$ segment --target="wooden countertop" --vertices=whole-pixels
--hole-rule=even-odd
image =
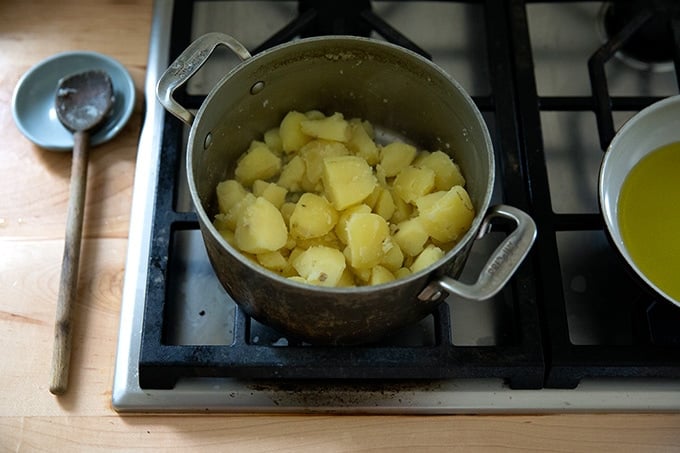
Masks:
[[[0,1],[0,155],[0,345],[0,451],[76,451],[157,449],[166,450],[310,451],[443,450],[494,450],[603,451],[616,449],[630,451],[680,451],[680,414],[575,414],[532,416],[341,416],[317,415],[120,415],[111,409],[111,392],[137,142],[141,121],[141,102],[152,7],[150,0],[62,1],[40,0],[18,1]],[[13,122],[10,106],[13,90],[21,75],[39,61],[55,53],[70,50],[92,50],[112,56],[124,64],[133,75],[140,99],[129,124],[115,140],[97,148],[91,153],[80,278],[69,394],[57,399],[48,390],[54,322],[70,174],[70,154],[42,150],[25,139]]]

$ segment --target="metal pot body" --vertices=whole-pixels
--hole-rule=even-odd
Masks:
[[[489,134],[480,112],[458,83],[431,62],[398,46],[364,38],[346,37],[310,38],[282,45],[252,57],[231,37],[212,33],[199,39],[167,70],[158,85],[158,95],[165,107],[184,121],[193,123],[188,140],[187,165],[189,187],[209,256],[218,278],[236,302],[252,317],[285,333],[312,343],[333,344],[351,344],[375,341],[389,332],[419,320],[432,311],[446,293],[454,292],[467,297],[488,298],[500,289],[526,254],[535,236],[535,226],[527,214],[504,205],[488,211],[495,174],[493,152]],[[316,287],[288,280],[253,263],[225,241],[211,224],[217,209],[215,186],[232,175],[236,160],[254,139],[278,124],[289,110],[307,111],[315,109],[326,113],[341,112],[348,118],[357,117],[371,121],[379,131],[408,138],[421,148],[448,152],[461,167],[477,214],[468,233],[439,263],[405,278],[381,285],[341,289]],[[211,91],[195,117],[172,99],[172,91],[194,73],[215,47],[225,44],[245,60],[227,75]],[[450,277],[459,274],[476,236],[484,235],[494,217],[511,218],[518,226],[492,257],[476,285],[464,285]]]

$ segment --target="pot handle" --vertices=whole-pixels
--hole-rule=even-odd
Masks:
[[[191,43],[162,75],[159,80],[156,87],[156,95],[160,102],[168,111],[188,125],[192,124],[195,115],[174,100],[173,94],[176,89],[188,81],[206,62],[217,46],[224,45],[233,51],[242,60],[246,60],[252,56],[242,44],[232,37],[222,33],[212,32],[201,36]]]
[[[455,295],[474,300],[482,300],[490,298],[497,294],[504,286],[519,266],[528,253],[536,237],[536,225],[531,217],[519,209],[505,205],[497,205],[490,208],[483,221],[476,239],[480,239],[490,232],[493,220],[499,218],[510,219],[516,226],[510,234],[494,251],[482,269],[476,282],[472,284],[465,284],[447,276],[442,276],[428,284],[417,297],[421,300],[436,300],[441,298],[444,291]]]

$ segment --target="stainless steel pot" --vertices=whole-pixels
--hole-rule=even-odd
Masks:
[[[157,94],[164,108],[191,126],[187,150],[187,170],[189,187],[209,256],[218,278],[235,301],[252,317],[285,333],[313,343],[334,344],[351,344],[375,341],[391,331],[416,322],[431,312],[447,293],[474,299],[488,299],[501,289],[527,254],[535,238],[536,228],[531,218],[520,210],[507,206],[489,207],[494,178],[494,161],[491,140],[480,112],[457,82],[431,62],[401,47],[365,38],[333,36],[305,39],[281,45],[252,57],[242,45],[227,35],[212,33],[203,36],[190,45],[162,76],[157,87]],[[368,119],[383,130],[407,137],[425,149],[440,149],[452,155],[467,179],[467,188],[477,212],[470,231],[439,263],[406,278],[381,285],[351,288],[323,288],[290,281],[254,264],[226,242],[212,225],[213,216],[217,212],[215,186],[233,172],[235,162],[252,140],[278,124],[286,113],[294,109],[300,111],[318,109],[328,114],[338,111],[349,117]],[[173,92],[194,74],[221,44],[236,52],[243,61],[213,88],[195,116],[173,99]],[[497,217],[513,221],[516,227],[491,256],[475,284],[465,285],[451,277],[459,274],[475,239],[484,236]]]

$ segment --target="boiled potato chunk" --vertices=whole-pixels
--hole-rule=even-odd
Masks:
[[[323,162],[326,157],[349,155],[349,151],[346,146],[341,143],[327,140],[313,140],[302,147],[299,151],[299,155],[305,163],[306,175],[310,183],[315,184],[320,181],[323,171]]]
[[[288,260],[283,255],[280,251],[276,250],[276,251],[260,253],[256,255],[256,258],[259,263],[266,268],[279,273],[283,273],[289,266]]]
[[[288,230],[280,212],[272,203],[262,197],[258,197],[253,203],[246,207],[238,218],[235,230],[235,242],[238,248],[243,251],[255,254],[274,251],[281,248],[286,244],[288,237]]]
[[[338,213],[330,203],[324,198],[319,195],[311,193],[304,193],[297,202],[289,220],[290,232],[294,239],[308,239],[322,236],[330,232],[335,226],[338,220]]]
[[[429,235],[422,224],[419,217],[406,220],[398,224],[396,230],[392,236],[394,241],[405,254],[409,256],[415,256],[421,253],[429,237]]]
[[[372,285],[387,283],[391,281],[395,280],[395,275],[386,268],[380,265],[376,265],[372,270],[371,275],[369,282]]]
[[[299,155],[295,155],[292,159],[285,164],[282,169],[278,179],[277,184],[287,189],[292,192],[301,191],[302,181],[305,175],[306,168],[303,160]]]
[[[278,127],[267,130],[264,135],[264,141],[271,151],[277,154],[281,154],[283,150],[282,142],[279,129]]]
[[[441,249],[436,246],[431,244],[426,247],[417,257],[413,263],[410,267],[411,272],[414,273],[419,271],[433,264],[443,258],[444,253]]]
[[[218,231],[220,234],[231,246],[236,247],[235,241],[234,234],[233,230],[229,229],[222,229],[218,228]]]
[[[390,219],[391,223],[396,224],[409,219],[413,216],[414,206],[406,202],[399,196],[394,192],[394,189],[392,189],[393,196],[392,197],[395,207],[394,213]]]
[[[261,196],[267,199],[279,209],[280,209],[286,200],[287,189],[274,183],[258,180],[253,182],[252,190],[253,194],[257,197]]]
[[[328,157],[323,160],[323,169],[322,180],[325,194],[337,210],[342,210],[350,206],[360,203],[373,192],[376,185],[376,179],[370,167],[365,160],[358,156],[348,155],[349,156]]]
[[[312,110],[305,112],[306,119],[312,120],[316,120],[325,118],[325,114],[322,112],[318,110]]]
[[[365,159],[369,165],[376,165],[379,161],[379,149],[360,120],[350,120],[350,139],[347,144],[347,147],[356,155]]]
[[[392,272],[396,271],[403,266],[404,259],[404,255],[401,249],[398,245],[388,238],[388,246],[382,259],[380,264]]]
[[[347,229],[347,222],[351,216],[355,213],[371,213],[371,209],[368,205],[364,204],[360,204],[351,207],[344,210],[340,213],[338,221],[334,230],[338,238],[340,239],[342,243],[347,244],[348,240]]]
[[[391,193],[388,189],[382,188],[380,193],[373,208],[374,212],[381,216],[386,220],[390,220],[393,215],[395,211],[395,204]]]
[[[335,286],[340,287],[351,287],[356,286],[355,280],[353,275],[351,271],[346,267],[340,279]]]
[[[431,192],[435,186],[435,172],[429,168],[419,168],[411,166],[407,166],[398,173],[393,183],[394,190],[406,203],[414,203],[419,198]]]
[[[324,246],[311,247],[297,255],[292,263],[292,265],[298,273],[306,282],[317,285],[331,287],[336,286],[343,276],[344,271],[346,267],[346,262],[343,253],[336,249]]]
[[[378,144],[373,124],[359,118],[345,119],[341,112],[328,116],[319,110],[304,111],[290,111],[277,126],[266,130],[259,139],[254,140],[236,162],[234,173],[215,187],[217,198],[213,225],[227,242],[254,263],[293,281],[315,285],[341,287],[384,284],[430,267],[455,246],[471,224],[475,214],[460,167],[443,151],[423,151],[401,140],[386,144],[382,135]]]
[[[300,125],[303,133],[309,136],[327,140],[342,142],[348,142],[351,136],[349,125],[341,113],[335,113],[328,117],[312,119],[308,119],[301,121]]]
[[[411,275],[412,273],[410,269],[406,267],[403,267],[394,272],[395,277],[398,279],[407,277]]]
[[[233,205],[225,215],[223,219],[225,226],[233,230],[235,230],[238,219],[242,216],[246,208],[256,201],[257,196],[256,198],[251,192],[247,192],[241,199]]]
[[[338,238],[334,231],[332,231],[322,236],[306,239],[294,239],[296,247],[304,249],[308,249],[308,248],[321,245],[326,246],[340,250],[343,250],[343,245]]]
[[[280,208],[280,211],[287,225],[291,224],[290,223],[290,218],[295,209],[296,205],[296,203],[286,201]]]
[[[441,151],[435,151],[426,155],[413,164],[420,168],[428,168],[435,172],[435,190],[440,191],[445,191],[456,185],[465,186],[465,180],[459,168],[448,155]]]
[[[290,111],[284,118],[280,124],[279,133],[281,140],[282,149],[287,153],[291,153],[298,150],[313,138],[304,133],[301,128],[301,121],[307,121],[307,116],[303,113],[295,111]]]
[[[394,142],[382,147],[380,154],[380,164],[387,177],[391,177],[395,176],[403,169],[411,164],[416,155],[417,149],[412,145],[401,142]]]
[[[419,212],[419,218],[424,228],[433,239],[442,242],[449,242],[458,240],[469,228],[475,215],[474,208],[466,190],[460,186],[454,186],[448,191],[435,192],[424,196],[417,200],[416,204]]]
[[[373,267],[381,262],[385,254],[383,242],[389,237],[389,227],[385,219],[378,215],[373,213],[355,213],[348,219],[346,227],[347,237],[347,253],[349,262],[352,267],[358,269],[368,269]]]
[[[247,192],[245,188],[237,181],[233,179],[220,182],[217,186],[216,189],[219,211],[224,214],[228,213],[231,208],[244,198]]]
[[[282,164],[281,159],[267,147],[265,143],[261,142],[256,146],[252,147],[238,162],[235,171],[236,180],[240,182],[245,186],[251,185],[255,180],[259,179],[266,180],[276,175],[280,172]]]

